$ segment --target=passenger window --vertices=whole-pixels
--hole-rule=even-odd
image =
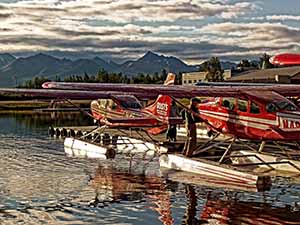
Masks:
[[[242,112],[247,112],[248,101],[240,99],[238,99],[238,110]]]
[[[261,113],[260,112],[260,109],[258,105],[256,103],[252,102],[251,101],[250,113],[257,114]]]
[[[268,113],[272,113],[277,111],[277,108],[275,104],[273,103],[268,103],[266,106],[266,110]]]
[[[235,106],[235,98],[223,98],[222,101],[222,106],[230,110],[234,110]]]

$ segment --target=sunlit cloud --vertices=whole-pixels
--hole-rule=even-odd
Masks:
[[[285,49],[289,47],[295,47],[300,46],[300,29],[278,23],[236,23],[228,22],[226,23],[212,24],[202,27],[202,32],[209,34],[213,37],[211,42],[215,44],[224,44],[234,46],[238,46],[244,48],[250,49],[254,49],[254,48],[263,50],[268,49],[273,49],[278,51],[279,48]]]
[[[300,21],[300,16],[290,15],[269,15],[265,17],[267,18],[265,19],[270,20],[275,20],[284,21],[288,20],[293,21]]]

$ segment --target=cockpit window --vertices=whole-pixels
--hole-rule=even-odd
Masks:
[[[121,107],[125,108],[126,109],[141,109],[142,107],[141,103],[133,96],[127,95],[129,96],[123,95],[125,96],[115,96]]]
[[[276,104],[279,110],[295,111],[298,109],[292,104],[288,101],[283,101],[285,100],[278,102]]]
[[[270,103],[266,104],[266,111],[270,113],[276,112],[282,110],[292,111],[296,111],[297,110],[296,106],[295,106],[289,102],[284,100],[282,101],[281,101],[274,103]]]
[[[124,108],[136,109],[140,109],[141,107],[139,106],[141,105],[135,102],[121,102],[121,106]]]

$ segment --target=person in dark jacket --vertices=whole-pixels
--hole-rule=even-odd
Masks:
[[[194,114],[199,114],[198,107],[197,107],[200,102],[201,104],[201,100],[198,98],[192,98],[190,102],[189,109],[190,110],[184,110],[184,113],[183,118],[185,121],[185,125],[187,132],[187,137],[184,148],[182,153],[186,156],[190,158],[193,154],[194,149],[196,148],[197,140],[197,134],[196,129],[197,131],[196,124],[197,122],[201,122],[201,119]]]
[[[169,123],[168,128],[166,135],[167,140],[176,142],[177,132],[177,125],[175,124],[170,124]],[[171,106],[170,113],[169,117],[174,119],[175,118],[178,116],[177,109],[178,111],[175,101],[172,101]]]

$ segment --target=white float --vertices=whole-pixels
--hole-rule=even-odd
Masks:
[[[247,184],[253,184],[260,185],[264,183],[269,182],[269,177],[261,176],[248,172],[239,171],[232,167],[224,165],[220,165],[210,160],[206,160],[195,158],[188,158],[182,155],[170,154],[165,154],[160,157],[160,166],[166,168],[184,171],[213,177],[218,178],[229,181],[242,183]]]
[[[64,145],[65,152],[67,155],[80,157],[95,158],[99,158],[104,159],[111,158],[108,156],[111,156],[113,150],[114,149],[108,148],[108,146],[102,146],[98,144],[89,142],[88,141],[72,138],[65,138]]]
[[[144,156],[142,157],[149,156],[154,156],[157,154],[165,153],[169,150],[167,148],[160,145],[133,138],[125,137],[120,135],[117,140],[114,144],[105,145],[87,140],[72,138],[66,138],[64,142],[65,151],[67,155],[75,156],[93,158],[101,158],[105,159],[114,157],[114,153],[120,154],[124,154],[135,155],[140,154]]]
[[[275,156],[267,154],[259,153],[253,151],[239,150],[240,151],[235,151],[231,154],[231,158],[233,165],[240,165],[252,163],[257,164],[259,164],[255,166],[265,169],[273,169],[275,170],[288,172],[295,173],[300,173],[300,161],[286,158],[279,156]],[[235,156],[245,156],[243,157],[233,157]]]

